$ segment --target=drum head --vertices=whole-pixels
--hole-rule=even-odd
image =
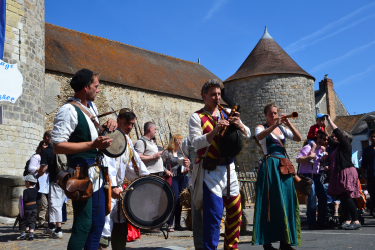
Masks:
[[[104,154],[112,158],[115,158],[120,156],[125,152],[127,145],[127,140],[125,135],[122,131],[118,129],[113,131],[114,132],[110,132],[106,129],[101,135],[113,139],[111,146],[105,149],[101,150]]]
[[[164,181],[164,179],[159,177],[149,175],[151,176],[146,176],[135,179],[127,188],[127,190],[133,187],[133,190],[125,192],[123,198],[123,212],[130,223],[136,228],[149,229],[161,228],[169,219],[173,213],[175,204],[175,197],[172,189],[168,183]]]

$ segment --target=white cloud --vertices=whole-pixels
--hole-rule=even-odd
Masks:
[[[350,51],[344,55],[334,59],[327,61],[316,66],[311,70],[308,72],[316,72],[322,69],[324,69],[336,64],[346,58],[354,55],[370,47],[375,44],[375,40],[365,45],[359,47]]]
[[[208,12],[204,18],[203,21],[206,21],[213,17],[214,13],[220,10],[221,7],[226,4],[228,0],[216,0],[213,6],[212,7]]]
[[[294,50],[288,51],[288,54],[292,54],[296,52],[304,49],[309,46],[317,43],[327,39],[336,35],[346,30],[347,29],[354,27],[359,24],[365,21],[375,17],[375,14],[373,14],[366,17],[360,19],[351,23],[348,25],[332,33],[321,38],[319,38],[309,43],[300,45],[300,46],[295,48]]]
[[[371,3],[358,9],[343,17],[338,20],[327,25],[322,28],[311,34],[301,38],[297,41],[291,44],[286,47],[286,51],[293,51],[303,46],[310,41],[315,39],[320,36],[332,29],[344,23],[344,22],[360,13],[360,12],[372,7],[375,5],[375,2]]]
[[[375,72],[375,64],[370,66],[369,66],[366,70],[348,77],[343,80],[336,83],[335,84],[336,87],[344,85],[351,82],[355,82],[356,78],[358,80],[360,77],[370,72]]]

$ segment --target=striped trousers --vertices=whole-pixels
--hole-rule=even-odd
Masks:
[[[223,213],[223,206],[227,207],[226,208],[225,230],[224,241],[224,249],[230,250],[233,249],[238,249],[238,245],[240,230],[242,214],[241,207],[241,201],[240,194],[234,197],[220,197],[214,194],[210,191],[205,183],[203,185],[203,234],[204,250],[216,250],[219,242],[220,232],[220,226]]]

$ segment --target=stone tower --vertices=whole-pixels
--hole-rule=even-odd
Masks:
[[[5,44],[3,61],[12,64],[16,64],[23,76],[23,89],[22,94],[14,104],[9,102],[0,101],[0,104],[3,108],[3,124],[0,124],[0,174],[17,175],[22,174],[26,162],[35,151],[37,146],[43,135],[44,131],[44,94],[45,72],[45,9],[44,0],[7,0],[6,4],[6,25]]]
[[[279,114],[284,113],[289,114],[295,111],[299,113],[298,119],[290,119],[305,140],[310,126],[315,123],[314,78],[300,67],[275,41],[266,30],[258,43],[234,75],[228,78],[224,83],[226,98],[231,103],[235,102],[241,105],[240,110],[242,120],[250,129],[253,136],[257,125],[266,123],[263,111],[266,104],[273,102],[277,104],[279,108]],[[248,172],[257,166],[258,162],[264,155],[253,139],[245,145],[240,155],[236,157],[236,165],[244,163]],[[286,145],[288,154],[296,167],[295,158],[301,147],[304,142],[293,142],[288,140]]]

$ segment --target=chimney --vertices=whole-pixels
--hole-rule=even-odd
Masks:
[[[325,80],[321,80],[319,83],[319,93],[323,93],[326,92],[326,82],[325,84],[326,78]]]
[[[334,92],[332,79],[329,79],[327,78],[323,80],[326,93],[327,112],[331,117],[332,120],[334,120],[336,116],[335,99],[335,92]]]

